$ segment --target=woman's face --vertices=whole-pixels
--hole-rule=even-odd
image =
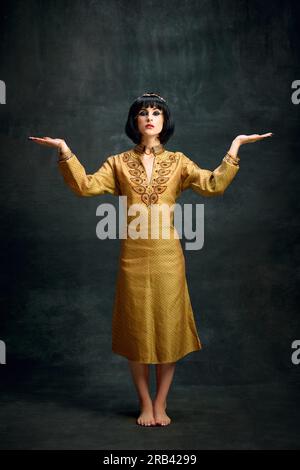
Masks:
[[[150,106],[146,108],[141,108],[137,115],[137,121],[138,129],[142,136],[157,136],[159,139],[159,135],[163,128],[164,118],[163,111],[155,107],[151,108]]]

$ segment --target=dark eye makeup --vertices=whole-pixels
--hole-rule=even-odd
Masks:
[[[138,114],[138,116],[143,116],[148,115],[148,111],[144,110],[141,110]],[[156,111],[153,112],[153,115],[157,115],[155,116],[162,114],[162,112],[156,110]]]

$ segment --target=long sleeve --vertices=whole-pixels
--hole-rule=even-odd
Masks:
[[[104,161],[99,170],[92,174],[86,174],[85,169],[73,152],[70,159],[58,161],[59,170],[63,177],[66,183],[76,195],[89,197],[107,193],[115,195],[119,195],[120,193],[117,178],[115,172],[114,156],[110,156]]]
[[[226,189],[230,184],[236,175],[239,169],[239,165],[232,164],[223,159],[220,165],[213,171],[201,168],[198,165],[183,154],[182,155],[181,187],[181,191],[191,188],[194,191],[208,197],[213,196],[222,195]]]

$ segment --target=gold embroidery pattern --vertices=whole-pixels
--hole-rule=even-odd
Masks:
[[[167,189],[167,183],[175,167],[177,159],[174,153],[170,154],[165,160],[161,160],[161,155],[156,155],[153,165],[153,175],[150,185],[147,181],[147,176],[143,165],[138,156],[130,152],[125,152],[122,157],[128,168],[129,174],[133,176],[129,178],[133,189],[141,196],[142,202],[149,206],[158,202],[159,196],[161,194]],[[156,177],[154,173],[158,173]]]

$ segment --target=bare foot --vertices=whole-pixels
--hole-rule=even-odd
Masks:
[[[153,408],[155,421],[156,425],[158,425],[165,426],[170,424],[171,420],[169,416],[167,415],[165,411],[167,406],[166,401],[163,403],[158,402],[154,400],[153,403]]]
[[[145,404],[141,404],[141,413],[139,417],[137,419],[137,424],[145,426],[149,426],[153,425],[154,427],[155,423],[156,425],[154,417],[153,410],[152,402]]]

